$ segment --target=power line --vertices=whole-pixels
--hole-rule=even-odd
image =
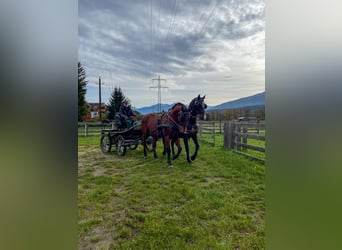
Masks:
[[[193,43],[189,45],[187,49],[184,53],[184,56],[188,54],[190,50],[191,47],[192,49],[195,45],[200,39],[199,39],[203,34],[204,29],[208,23],[213,14],[221,0],[218,0],[216,3],[216,4],[210,13],[207,19],[203,25],[202,26],[201,30],[200,30],[198,38]],[[180,77],[180,81],[183,77],[184,79],[185,73]],[[198,58],[197,59],[198,61]]]
[[[176,6],[177,0],[175,0],[174,3],[172,13],[172,19],[171,17],[170,22],[166,38],[166,42],[167,42],[171,28],[171,24],[175,23],[174,22],[174,20],[176,13]]]
[[[153,32],[152,17],[152,0],[150,2],[150,20],[151,36],[151,44],[150,59],[150,72],[152,76],[152,66],[153,54],[152,56],[153,52]]]
[[[153,74],[155,67],[156,62],[155,55],[156,51],[153,49],[155,46],[156,50],[160,49],[160,45],[158,48],[159,36],[158,34],[157,40],[153,45],[153,5],[152,0],[151,1],[151,57],[150,55],[151,59],[150,65],[151,69],[151,74]],[[188,54],[189,54],[190,49],[196,45],[200,39],[200,38],[204,33],[206,27],[209,21],[213,15],[217,7],[221,1],[222,0],[218,0],[215,5],[213,9],[211,11],[208,17],[205,21],[200,29],[199,34],[196,40],[190,44],[188,46],[185,52],[183,53],[184,57]],[[172,12],[172,16],[170,19],[169,27],[167,33],[165,42],[167,42],[174,29],[176,13],[177,13],[177,0],[175,0],[173,6]],[[212,3],[214,1],[211,1],[206,7],[201,16],[198,23],[198,25],[205,15],[206,11]],[[159,31],[160,22],[161,0],[160,0],[159,9],[159,14],[158,29]],[[185,76],[185,72],[180,78],[181,79]],[[159,66],[159,70],[161,69]]]
[[[160,16],[161,4],[161,0],[159,2],[159,15],[158,24],[156,36],[156,49],[157,55],[159,54],[158,51],[160,48],[159,40],[160,22]],[[156,64],[158,64],[158,63],[159,62],[159,69],[160,71],[160,61],[159,61],[157,61]]]
[[[202,27],[201,31],[199,32],[202,33],[204,29],[204,28],[207,24],[209,20],[213,14],[218,5],[221,1],[222,0],[218,0],[215,6],[208,17],[208,18]]]

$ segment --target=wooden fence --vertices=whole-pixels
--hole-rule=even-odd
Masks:
[[[208,121],[201,121],[198,123],[199,127],[199,137],[201,141],[206,142],[212,145],[214,147],[216,143],[215,138],[215,133],[219,131],[221,126],[218,122]],[[81,122],[79,123],[78,124],[78,136],[84,137],[95,136],[100,136],[102,128],[113,128],[114,125],[112,123],[104,124],[106,123],[96,122]]]
[[[82,136],[86,137],[93,136],[100,136],[101,134],[102,128],[111,128],[115,125],[111,123],[93,122],[79,122],[78,125],[78,136]]]
[[[252,158],[265,162],[265,122],[241,122],[231,121],[224,124],[224,147],[231,148],[235,152],[246,156]]]
[[[216,141],[215,143],[216,125],[218,124],[213,121],[200,121],[198,122],[199,130],[199,135],[201,140],[202,138],[202,141],[207,142],[213,146],[215,146]]]

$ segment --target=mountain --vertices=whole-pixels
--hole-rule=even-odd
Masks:
[[[265,105],[265,92],[254,95],[246,97],[231,101],[227,102],[214,106],[208,107],[208,110],[214,110],[233,109],[242,108],[246,107],[261,106]]]
[[[246,97],[231,101],[227,102],[214,106],[209,106],[208,104],[207,110],[218,110],[231,109],[235,109],[247,107],[264,106],[265,104],[265,92],[254,95]],[[137,108],[136,109],[137,111],[143,115],[149,113],[157,112],[158,110],[158,105],[156,104],[154,105],[145,107]],[[166,111],[170,108],[171,108],[173,104],[162,104],[161,106],[162,110]]]
[[[158,104],[156,104],[154,105],[145,107],[137,108],[136,109],[140,114],[144,115],[148,113],[158,112]],[[161,110],[168,111],[170,107],[171,108],[173,104],[161,104]]]

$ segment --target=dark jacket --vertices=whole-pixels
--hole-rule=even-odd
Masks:
[[[119,112],[121,117],[125,119],[130,118],[128,117],[134,116],[134,115],[130,107],[128,106],[127,108],[123,106],[121,106]]]

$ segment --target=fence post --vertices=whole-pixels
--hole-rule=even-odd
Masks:
[[[224,125],[224,145],[222,145],[226,148],[233,148],[233,131],[234,133],[233,129],[232,122],[225,122]]]
[[[219,129],[219,133],[222,134],[222,122],[220,118]]]
[[[241,136],[237,135],[235,136],[234,137],[234,141],[235,139],[234,143],[237,151],[241,151],[241,146],[236,144],[238,143],[236,142],[241,143]],[[241,133],[241,126],[238,121],[235,125],[235,132],[240,133]]]
[[[216,125],[214,120],[213,125],[213,132],[212,130],[213,138],[213,146],[217,145],[216,144],[216,140],[215,142],[216,134],[215,127]]]
[[[236,128],[236,122],[232,121],[231,124],[231,147],[232,149],[236,149],[236,143],[235,145],[236,135],[235,136]]]
[[[245,133],[245,136],[248,130],[247,125],[246,125],[242,127],[242,131],[244,135]],[[246,144],[247,144],[247,137],[243,137],[242,140],[243,143]],[[246,149],[244,146],[243,151],[247,151],[247,147]]]
[[[85,135],[83,136],[87,137],[88,133],[88,126],[86,121],[85,123],[85,128],[84,132],[85,130]]]
[[[231,129],[230,122],[226,123],[224,123],[224,131],[223,146],[225,148],[229,148],[230,146],[230,135],[231,131],[230,131]]]

